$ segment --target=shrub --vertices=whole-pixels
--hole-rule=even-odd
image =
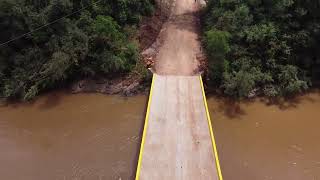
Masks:
[[[258,89],[266,96],[286,96],[301,92],[308,89],[311,86],[310,79],[319,79],[320,77],[312,77],[312,70],[320,68],[319,64],[315,63],[320,60],[320,52],[317,50],[320,46],[320,14],[316,7],[320,7],[320,2],[316,1],[288,0],[271,1],[265,0],[208,0],[208,5],[203,14],[202,19],[204,44],[206,48],[209,60],[209,74],[215,86],[221,88],[226,94],[236,97],[245,97],[252,91]]]

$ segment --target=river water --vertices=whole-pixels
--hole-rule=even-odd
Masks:
[[[33,103],[18,103],[0,107],[0,179],[9,180],[121,180],[134,179],[140,144],[140,137],[143,127],[147,99],[145,95],[127,98],[94,94],[83,94],[71,95],[61,92],[56,92],[41,97]],[[222,98],[210,97],[208,103],[215,131],[223,174],[225,180],[269,180],[315,180],[320,179],[320,131],[320,93],[312,93],[280,105],[269,105],[261,100],[256,100],[252,102],[235,103]]]
[[[67,95],[64,93],[60,92],[41,97],[32,104],[12,104],[6,107],[0,107],[0,180],[105,180],[134,179],[136,165],[138,157],[140,142],[140,135],[142,131],[145,106],[147,99],[145,96],[141,96],[126,98],[115,96],[111,96],[88,94]]]
[[[219,154],[223,173],[225,180],[233,180],[237,179],[242,180],[320,180],[320,133],[319,129],[320,125],[320,93],[312,93],[288,102],[275,105],[267,105],[267,103],[261,100],[256,100],[252,102],[237,104],[220,98],[210,98],[208,101],[218,146]]]

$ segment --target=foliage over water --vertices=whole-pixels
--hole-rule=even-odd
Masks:
[[[209,59],[209,75],[213,86],[221,88],[225,94],[236,97],[246,97],[255,92],[261,92],[263,95],[271,97],[280,96],[285,96],[301,92],[311,87],[313,82],[319,80],[320,64],[320,56],[319,52],[320,42],[320,1],[306,0],[209,0],[203,16],[204,33],[203,37]]]

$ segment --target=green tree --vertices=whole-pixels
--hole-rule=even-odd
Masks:
[[[247,96],[251,91],[258,90],[266,96],[285,96],[299,93],[309,88],[312,84],[310,79],[316,81],[320,80],[314,73],[315,69],[320,69],[320,53],[318,50],[320,46],[320,14],[317,10],[320,6],[320,2],[311,0],[306,1],[296,0],[208,0],[208,5],[203,14],[202,19],[204,44],[208,54],[209,64],[222,56],[227,66],[215,65],[215,68],[209,68],[209,74],[215,74],[214,83],[216,86],[222,88],[225,93],[232,96],[239,97]],[[208,36],[208,32],[218,32],[221,34],[229,34],[227,41],[230,50],[226,51],[225,46],[220,44],[216,49],[217,43],[209,43],[215,35]],[[215,80],[220,78],[220,82]]]
[[[83,0],[79,1],[73,0],[4,0],[0,2],[0,43],[3,43],[0,49],[0,97],[13,98],[19,98],[28,100],[45,90],[59,86],[67,82],[84,77],[89,77],[113,75],[124,73],[129,73],[138,62],[138,47],[136,43],[130,41],[127,32],[128,27],[137,26],[142,16],[151,14],[153,10],[153,2],[150,0],[107,0],[103,1],[89,0]],[[11,42],[7,41],[21,37]]]
[[[205,33],[205,39],[206,51],[208,55],[209,59],[209,75],[213,83],[218,84],[220,84],[222,79],[222,75],[228,68],[228,61],[224,58],[226,58],[226,54],[230,52],[230,48],[228,42],[229,37],[230,39],[230,34],[226,32],[217,30],[210,30],[206,32]]]

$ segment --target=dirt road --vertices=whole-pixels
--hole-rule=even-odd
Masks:
[[[200,50],[200,44],[198,38],[198,32],[199,22],[198,18],[196,14],[199,9],[200,5],[199,0],[196,2],[193,0],[176,0],[176,2],[171,15],[167,23],[164,25],[159,37],[163,43],[159,50],[159,53],[156,58],[155,66],[155,70],[157,74],[166,75],[193,75],[198,73],[198,64],[196,57]]]

